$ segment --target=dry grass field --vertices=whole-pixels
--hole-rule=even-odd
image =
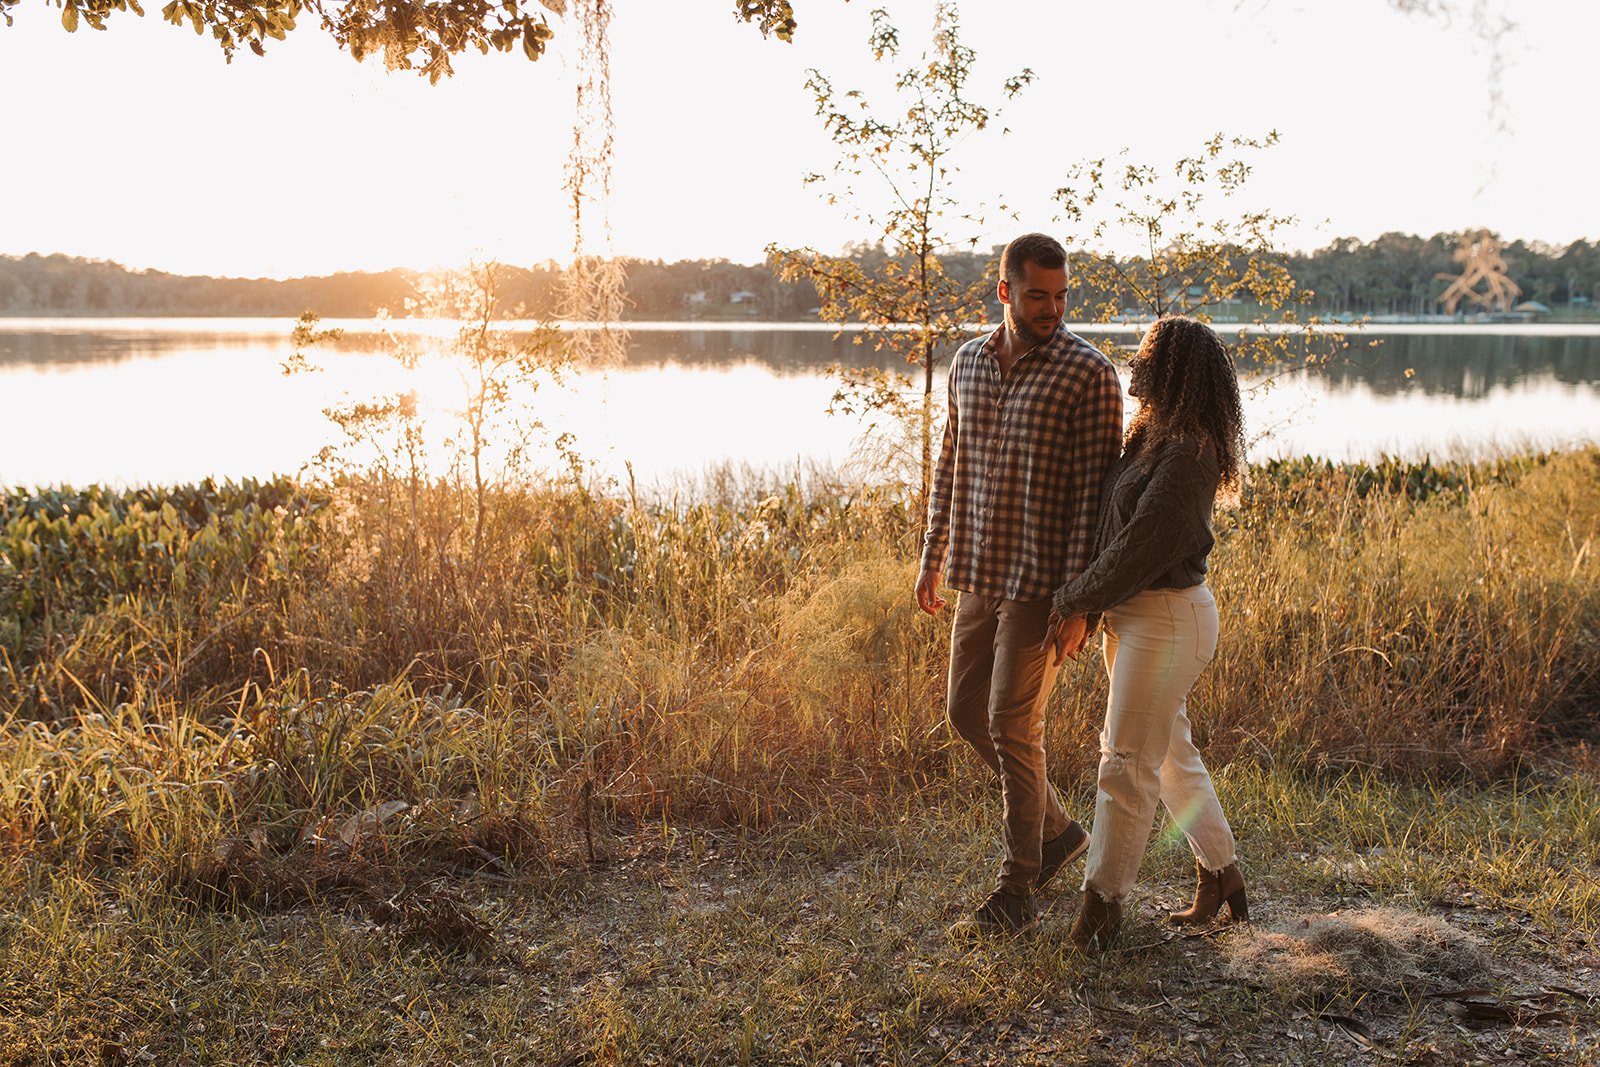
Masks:
[[[1069,950],[1070,874],[1034,938],[978,947],[951,944],[943,928],[985,892],[999,851],[995,790],[941,721],[948,621],[919,616],[910,601],[918,525],[901,495],[827,481],[724,476],[664,504],[571,485],[492,493],[478,539],[471,493],[369,477],[313,486],[286,481],[129,492],[62,490],[0,497],[0,1063],[1055,1063],[1596,1062],[1600,1053],[1600,763],[1591,751],[1600,714],[1600,451],[1452,464],[1278,464],[1256,469],[1242,510],[1220,514],[1213,576],[1224,640],[1190,705],[1251,879],[1253,927],[1177,935],[1160,918],[1189,891],[1190,861],[1163,825],[1122,942],[1104,958]],[[1104,683],[1094,656],[1064,672],[1049,714],[1053,774],[1071,810],[1087,820]]]

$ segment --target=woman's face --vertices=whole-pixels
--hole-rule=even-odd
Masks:
[[[1127,391],[1130,396],[1144,399],[1147,395],[1150,376],[1152,352],[1156,346],[1158,331],[1164,324],[1156,323],[1151,326],[1142,339],[1139,347],[1130,362],[1130,381]]]
[[[1148,383],[1150,359],[1146,351],[1142,348],[1130,362],[1130,380],[1127,391],[1130,396],[1142,399],[1145,395],[1146,387]]]

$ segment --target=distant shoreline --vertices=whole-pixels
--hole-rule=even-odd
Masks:
[[[1211,319],[1212,324],[1225,334],[1242,329],[1270,332],[1295,332],[1313,324],[1316,330],[1383,334],[1473,333],[1514,335],[1589,336],[1600,334],[1600,316],[1534,320],[1478,319],[1396,319],[1385,317],[1367,320],[1256,324],[1245,320]],[[295,316],[218,314],[159,315],[73,314],[27,315],[0,312],[0,333],[37,329],[47,331],[77,328],[196,332],[233,325],[231,332],[270,333],[292,329]],[[863,323],[826,323],[813,319],[655,319],[623,320],[615,325],[632,332],[838,332],[857,333],[871,329]],[[320,325],[353,333],[440,333],[460,321],[437,318],[326,317]],[[1065,323],[1068,329],[1080,334],[1129,334],[1143,331],[1150,319],[1123,321]],[[601,323],[512,319],[499,322],[496,327],[514,332],[548,326],[564,329],[598,329]],[[974,333],[995,329],[996,323],[972,323],[966,328]]]
[[[282,279],[217,278],[131,270],[114,262],[32,253],[25,256],[0,255],[0,318],[48,316],[83,319],[185,316],[199,318],[250,316],[296,317],[310,308],[326,319],[372,316],[386,309],[398,316],[432,306],[427,273],[401,269]],[[1311,253],[1283,253],[1278,259],[1294,283],[1287,299],[1297,315],[1328,321],[1460,322],[1438,314],[1443,278],[1455,274],[1456,233],[1425,238],[1388,233],[1370,243],[1339,241]],[[739,264],[717,259],[668,262],[626,259],[628,322],[775,324],[816,322],[825,301],[809,280],[783,278],[770,263]],[[1519,287],[1517,309],[1504,317],[1551,322],[1600,322],[1600,242],[1578,241],[1561,248],[1514,240],[1503,247],[1507,275]],[[566,306],[562,265],[549,262],[530,266],[500,265],[496,277],[496,303],[530,317],[553,317]],[[993,320],[1002,315],[993,286],[995,250],[946,253],[939,259],[952,285],[985,294],[972,314]],[[1069,308],[1120,308],[1137,322],[1151,297],[1122,287],[1113,293],[1081,281],[1069,284]],[[1260,311],[1254,301],[1216,300],[1206,306],[1218,320],[1251,321]],[[880,247],[862,247],[852,253],[865,271],[879,268],[886,254]],[[1173,303],[1197,302],[1212,290],[1191,286],[1184,295],[1170,290],[1163,299]]]

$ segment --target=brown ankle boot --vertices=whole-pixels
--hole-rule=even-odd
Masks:
[[[1083,892],[1083,901],[1075,921],[1069,933],[1069,941],[1080,950],[1094,947],[1099,951],[1106,951],[1114,941],[1119,930],[1122,914],[1120,902],[1107,902],[1092,890],[1086,888]]]
[[[1197,925],[1210,922],[1217,914],[1224,902],[1228,905],[1229,921],[1248,922],[1248,904],[1243,878],[1235,862],[1218,871],[1210,871],[1197,860],[1197,885],[1194,902],[1187,910],[1169,913],[1169,922],[1180,925]]]

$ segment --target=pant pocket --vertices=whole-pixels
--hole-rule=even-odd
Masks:
[[[1219,631],[1215,615],[1215,609],[1209,605],[1194,604],[1192,608],[1194,613],[1195,629],[1195,655],[1198,662],[1206,665],[1214,658],[1218,645]]]

